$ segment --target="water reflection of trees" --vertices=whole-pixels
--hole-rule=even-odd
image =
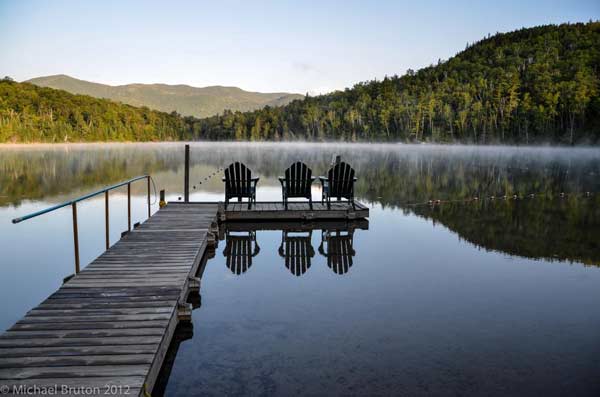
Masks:
[[[446,225],[466,239],[484,247],[529,257],[562,258],[593,263],[600,263],[600,253],[594,253],[593,233],[598,231],[598,194],[600,190],[600,152],[595,150],[483,148],[392,145],[318,145],[271,144],[249,145],[230,144],[200,144],[192,146],[192,184],[204,191],[219,193],[224,190],[218,177],[205,182],[202,178],[218,168],[235,160],[242,161],[261,177],[260,186],[277,186],[276,177],[294,161],[301,160],[310,166],[316,175],[326,172],[333,156],[339,154],[357,170],[356,194],[358,198],[433,219]],[[109,184],[143,173],[153,173],[159,187],[178,193],[182,188],[183,144],[171,145],[141,145],[105,146],[69,149],[61,148],[38,150],[2,150],[0,160],[0,205],[16,204],[25,199],[43,199]],[[471,197],[526,195],[532,193],[537,195],[532,203],[490,204],[483,200],[478,204],[449,207],[445,205],[430,211],[428,207],[408,205],[433,200],[458,200]],[[567,192],[567,199],[541,201],[541,197],[558,197],[561,192]],[[592,198],[568,195],[574,192],[582,193],[593,192]],[[548,245],[547,241],[558,241],[557,246]]]
[[[590,197],[568,197],[562,198],[553,198],[541,197],[504,200],[486,200],[430,206],[424,205],[413,208],[416,214],[440,223],[447,227],[464,239],[487,250],[492,250],[534,259],[575,261],[590,265],[600,266],[600,196]]]

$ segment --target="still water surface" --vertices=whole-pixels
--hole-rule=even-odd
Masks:
[[[358,171],[357,196],[372,208],[369,223],[281,225],[253,232],[235,225],[223,227],[215,256],[207,261],[202,276],[201,297],[196,297],[192,326],[181,327],[158,388],[167,395],[516,395],[600,395],[600,151],[596,149],[494,148],[382,145],[196,144],[192,145],[192,200],[219,200],[223,193],[219,175],[204,179],[232,160],[243,160],[260,178],[257,200],[276,200],[282,196],[276,178],[293,161],[304,160],[318,176],[325,173],[333,155],[339,154]],[[182,144],[150,144],[0,148],[0,329],[5,329],[61,285],[62,278],[73,272],[70,210],[66,209],[16,225],[10,219],[138,174],[152,173],[157,189],[166,189],[169,200],[177,200],[183,188]],[[103,202],[101,197],[80,205],[80,241],[83,264],[101,254],[104,244]],[[111,194],[111,238],[114,243],[126,226],[125,189]],[[134,188],[134,221],[145,219],[144,183]],[[243,266],[236,266],[240,252],[232,247],[243,242],[252,248]],[[320,189],[315,185],[312,198],[320,198]]]

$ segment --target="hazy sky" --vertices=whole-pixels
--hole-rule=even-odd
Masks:
[[[38,76],[63,73],[79,78],[108,84],[149,83],[187,84],[196,86],[227,85],[255,91],[324,92],[351,86],[357,82],[403,73],[409,68],[417,69],[453,55],[464,48],[466,43],[475,41],[490,33],[509,31],[521,27],[552,23],[587,21],[600,19],[600,0],[530,1],[525,0],[479,1],[290,1],[188,1],[52,1],[0,0],[0,76],[8,75],[19,81]]]

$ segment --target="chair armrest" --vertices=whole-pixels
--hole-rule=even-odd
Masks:
[[[280,176],[279,175],[278,179],[282,186],[284,185],[285,179],[284,177]]]

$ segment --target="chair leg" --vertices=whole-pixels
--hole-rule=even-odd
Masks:
[[[312,197],[309,197],[309,206],[310,210],[313,210],[312,199]]]
[[[226,196],[225,201],[224,208],[227,209],[228,204],[229,200],[228,196],[227,198]]]

